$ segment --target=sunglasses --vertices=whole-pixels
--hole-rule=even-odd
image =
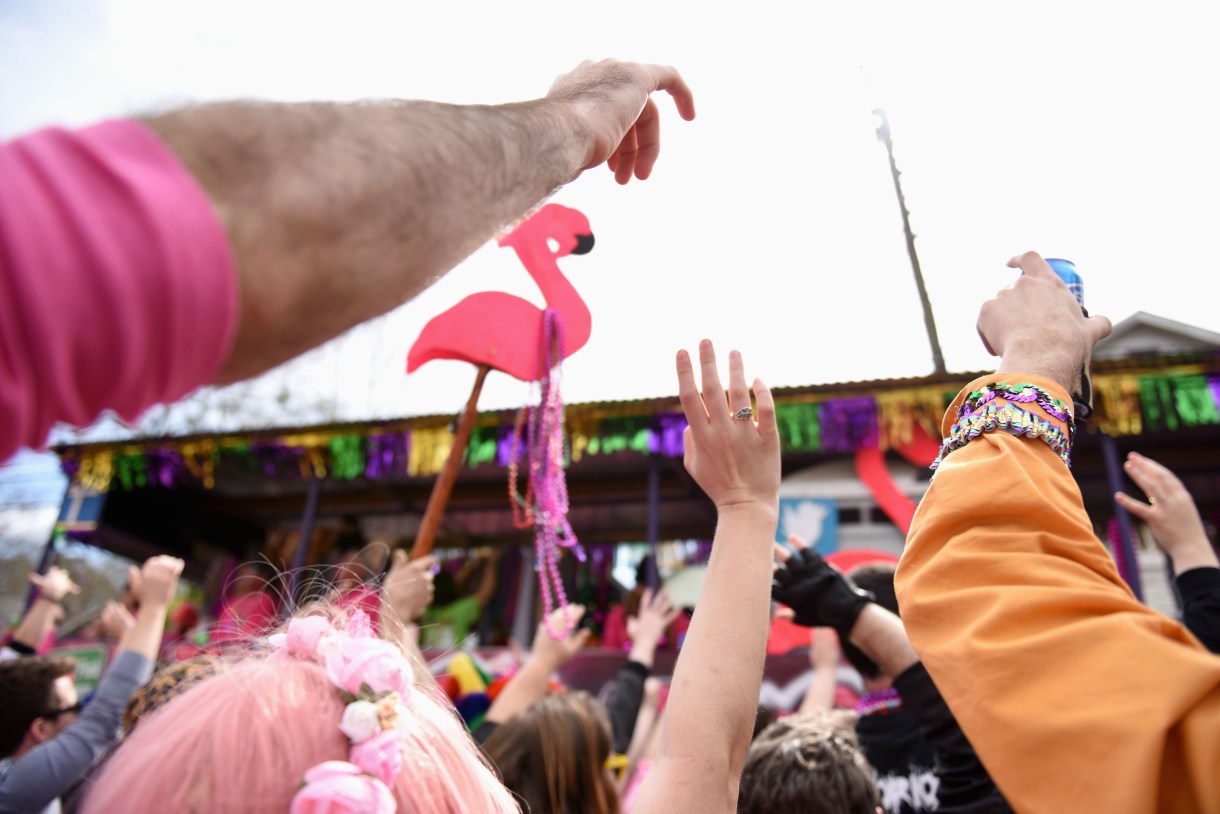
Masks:
[[[83,710],[84,704],[79,702],[72,706],[48,712],[39,717],[53,720],[67,714],[78,714]]]
[[[604,761],[604,768],[611,772],[616,782],[623,782],[629,765],[629,759],[626,755],[619,753],[613,753]]]

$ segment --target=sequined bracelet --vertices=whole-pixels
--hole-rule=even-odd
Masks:
[[[867,692],[861,696],[854,709],[857,715],[861,717],[872,715],[891,713],[902,709],[902,698],[896,689],[891,687],[876,691]]]
[[[983,433],[1001,430],[1016,436],[1040,439],[1049,445],[1069,468],[1073,436],[1073,422],[1070,405],[1053,398],[1041,388],[1031,384],[1012,385],[1002,382],[995,382],[971,392],[963,402],[948,437],[944,439],[938,455],[931,468],[935,470],[949,453],[964,446]],[[1056,423],[1020,406],[1024,404],[1035,405],[1047,414],[1067,427],[1066,432]]]

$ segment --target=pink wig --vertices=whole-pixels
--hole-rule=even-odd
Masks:
[[[252,654],[217,676],[195,686],[148,717],[117,750],[89,792],[84,809],[87,813],[120,811],[241,812],[287,812],[307,769],[325,760],[346,760],[350,743],[338,727],[344,705],[321,665],[293,658],[266,658]],[[406,704],[411,716],[405,743],[406,764],[392,788],[400,814],[411,812],[518,812],[516,803],[486,765],[458,717],[434,688],[418,684]]]

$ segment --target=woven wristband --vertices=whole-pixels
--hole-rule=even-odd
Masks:
[[[948,437],[943,440],[939,453],[931,468],[936,469],[949,453],[964,446],[982,434],[999,430],[1016,436],[1043,440],[1070,467],[1070,456],[1073,440],[1073,423],[1071,406],[1050,396],[1044,389],[1032,384],[1009,384],[1002,382],[992,382],[978,390],[972,391],[963,402]]]

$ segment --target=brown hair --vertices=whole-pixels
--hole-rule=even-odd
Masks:
[[[31,656],[0,661],[0,712],[0,758],[10,756],[18,750],[31,724],[37,719],[55,712],[56,699],[53,694],[53,685],[58,678],[74,674],[76,664],[73,659],[62,656]]]
[[[610,726],[604,708],[586,692],[545,696],[524,712],[499,726],[485,744],[485,752],[498,769],[504,783],[522,803],[524,811],[536,814],[620,814],[620,802],[617,791],[604,765],[611,752]]]
[[[751,745],[741,779],[737,812],[741,814],[758,814],[775,811],[800,811],[812,814],[874,814],[880,801],[871,767],[860,750],[847,719],[816,714],[788,716],[767,727]]]

